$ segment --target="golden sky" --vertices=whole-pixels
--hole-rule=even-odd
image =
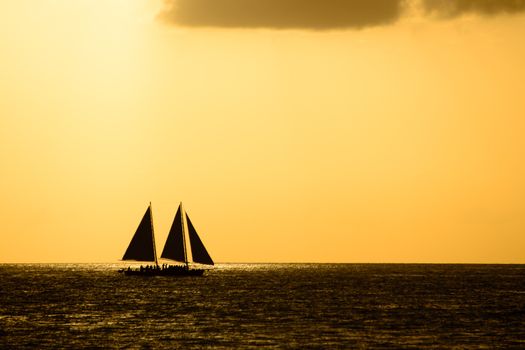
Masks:
[[[179,201],[183,202],[214,261],[220,262],[436,262],[525,263],[525,1],[459,0],[356,0],[350,1],[242,0],[6,0],[0,2],[0,241],[0,262],[113,262],[121,258],[150,200],[152,204],[158,251],[161,251]]]

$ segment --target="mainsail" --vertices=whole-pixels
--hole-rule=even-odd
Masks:
[[[126,251],[122,259],[123,260],[150,261],[156,261],[156,257],[154,237],[153,227],[152,223],[151,204],[147,209]]]
[[[187,262],[187,261],[184,243],[184,233],[182,217],[181,210],[181,206],[180,204],[177,211],[162,253],[161,258],[169,259],[181,262]]]
[[[186,217],[187,221],[189,236],[193,261],[199,263],[203,264],[214,265],[214,263],[203,244],[198,235],[189,217],[186,212]]]
[[[189,238],[189,243],[191,246],[192,257],[193,262],[202,264],[215,265],[199,237],[188,215],[184,211],[181,203],[177,211],[161,256],[163,258],[185,263],[188,267],[187,245],[186,244],[184,218],[186,218]]]

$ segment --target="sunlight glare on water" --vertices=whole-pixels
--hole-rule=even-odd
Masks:
[[[203,347],[229,348],[234,347],[411,347],[423,348],[470,347],[508,348],[525,345],[525,265],[406,265],[384,264],[218,264],[203,277],[128,277],[116,272],[122,264],[13,264],[0,266],[0,348],[27,347],[47,348],[64,347],[150,347],[154,348]]]

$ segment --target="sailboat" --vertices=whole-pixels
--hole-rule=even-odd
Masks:
[[[183,210],[182,203],[180,203],[163,249],[161,258],[171,260],[183,265],[175,265],[163,264],[159,266],[156,252],[153,225],[151,203],[150,203],[122,259],[125,261],[133,260],[131,261],[150,262],[155,265],[148,265],[144,268],[134,269],[130,267],[118,271],[128,275],[157,276],[202,276],[205,270],[201,268],[196,268],[190,267],[186,241],[186,226],[187,229],[193,262],[205,265],[214,265],[213,261],[202,242],[187,213]]]

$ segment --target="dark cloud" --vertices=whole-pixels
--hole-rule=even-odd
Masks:
[[[506,13],[510,14],[512,13],[525,12],[525,0],[422,0],[424,9],[428,12],[435,13],[441,16],[449,17],[453,17],[469,13],[485,15],[494,15]]]
[[[359,28],[387,24],[394,22],[400,17],[406,0],[166,0],[165,7],[159,17],[176,25],[194,27],[226,27],[249,28],[299,29],[321,30],[349,28]]]

